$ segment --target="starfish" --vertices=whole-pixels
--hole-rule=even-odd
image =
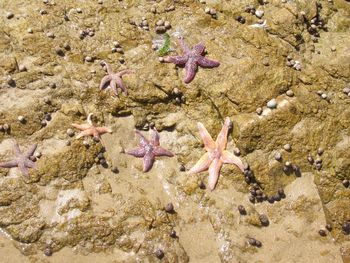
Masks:
[[[151,138],[152,139],[148,140],[143,136],[139,130],[135,130],[135,133],[140,136],[140,142],[139,147],[136,148],[128,151],[126,153],[134,156],[139,158],[143,157],[143,171],[145,172],[149,171],[152,167],[156,156],[164,156],[173,157],[174,155],[173,153],[166,149],[160,146],[159,139],[159,134],[156,129],[152,130]]]
[[[214,141],[202,123],[198,122],[197,126],[199,130],[200,135],[204,143],[204,146],[207,152],[200,159],[189,171],[190,174],[198,173],[203,171],[209,169],[209,176],[208,183],[210,190],[214,189],[217,183],[219,176],[221,167],[224,163],[227,164],[235,164],[243,173],[244,169],[244,166],[241,160],[229,151],[225,150],[227,142],[227,136],[230,124],[230,119],[226,116],[225,122],[215,142]]]
[[[91,119],[92,114],[91,112],[88,116],[86,124],[70,124],[74,127],[82,131],[82,132],[79,133],[76,138],[78,139],[84,136],[92,136],[97,139],[99,140],[102,138],[99,136],[105,133],[110,133],[113,131],[109,128],[105,127],[95,127],[92,122]]]
[[[203,56],[203,53],[205,49],[205,45],[202,43],[195,45],[191,50],[184,41],[183,37],[179,37],[179,42],[181,46],[184,51],[183,55],[179,56],[170,56],[165,58],[163,61],[173,63],[180,66],[185,66],[186,74],[183,81],[187,84],[191,82],[194,79],[198,66],[205,68],[212,68],[217,67],[221,64],[216,61],[208,59]]]
[[[28,150],[25,154],[22,153],[16,140],[13,140],[14,146],[13,146],[16,159],[6,162],[4,162],[0,163],[0,167],[7,168],[9,168],[18,167],[23,175],[25,176],[29,176],[29,173],[28,168],[35,168],[35,163],[31,160],[29,159],[34,153],[37,147],[37,144],[33,144]]]
[[[118,93],[117,86],[123,91],[125,95],[128,95],[128,92],[122,80],[122,75],[133,73],[133,71],[127,69],[121,71],[117,73],[113,73],[113,72],[110,65],[104,61],[101,64],[106,66],[107,72],[108,74],[104,77],[102,79],[100,85],[100,90],[107,89],[105,88],[110,87],[113,91],[115,95],[116,96],[120,95]]]

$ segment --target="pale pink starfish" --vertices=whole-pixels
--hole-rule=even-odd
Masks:
[[[29,176],[29,173],[28,168],[35,168],[35,163],[31,160],[29,159],[34,153],[37,147],[37,144],[33,144],[28,150],[25,154],[22,153],[16,140],[13,140],[14,146],[14,152],[16,156],[16,159],[6,162],[4,162],[0,163],[0,167],[7,168],[9,168],[18,167],[23,175],[25,176]]]
[[[110,87],[113,91],[115,95],[116,96],[120,95],[118,93],[117,86],[123,91],[125,95],[129,95],[127,89],[122,80],[122,75],[133,73],[133,71],[127,69],[121,71],[117,73],[113,73],[111,66],[107,63],[103,61],[101,64],[106,66],[107,72],[108,74],[104,77],[102,79],[100,85],[100,90],[107,89],[105,88]]]
[[[143,171],[145,172],[149,171],[152,167],[156,156],[166,156],[170,157],[174,156],[174,154],[168,150],[160,146],[159,139],[159,134],[156,129],[153,129],[151,134],[151,138],[152,139],[148,140],[142,135],[140,131],[136,130],[134,132],[140,136],[140,142],[139,147],[136,148],[128,151],[126,151],[126,153],[134,156],[139,158],[143,158]]]
[[[92,114],[91,112],[88,116],[86,124],[74,124],[76,123],[70,124],[74,127],[82,131],[82,132],[79,133],[76,138],[78,139],[84,136],[92,136],[96,139],[101,140],[100,135],[107,133],[111,133],[113,131],[109,128],[105,127],[95,127],[92,122],[91,119]]]
[[[190,174],[198,173],[203,171],[209,169],[209,177],[208,181],[209,189],[212,190],[214,189],[217,183],[219,176],[221,167],[224,163],[229,164],[235,164],[243,173],[244,169],[244,166],[241,160],[229,151],[225,150],[227,142],[227,136],[230,124],[230,119],[226,116],[225,122],[215,142],[214,141],[202,123],[198,122],[197,126],[199,130],[200,135],[204,143],[204,146],[207,152],[200,159],[189,171]]]
[[[186,74],[184,78],[184,83],[190,83],[194,78],[197,71],[198,66],[205,68],[212,68],[217,67],[221,64],[219,62],[205,58],[203,55],[206,46],[202,43],[195,45],[191,50],[184,41],[183,37],[180,37],[179,40],[181,46],[184,51],[183,55],[179,56],[171,56],[164,58],[164,61],[167,62],[173,63],[180,66],[185,66]]]

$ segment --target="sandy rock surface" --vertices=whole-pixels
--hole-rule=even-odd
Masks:
[[[350,187],[345,185],[350,176],[350,2],[345,0],[311,0],[229,1],[217,0],[195,1],[182,0],[174,1],[89,0],[85,1],[54,0],[40,1],[2,0],[0,6],[0,162],[13,159],[12,139],[16,139],[23,151],[36,142],[36,169],[30,169],[30,176],[25,178],[17,168],[0,168],[0,262],[66,262],[67,258],[77,262],[350,262],[350,231],[343,228],[350,221]],[[200,120],[215,139],[226,117],[230,117],[233,125],[228,138],[227,150],[235,153],[250,166],[251,175],[244,175],[233,165],[224,165],[215,191],[206,190],[208,171],[191,176],[187,172],[205,152],[196,124]],[[206,57],[220,62],[220,67],[211,69],[199,68],[194,80],[184,85],[185,69],[160,61],[158,51],[152,47],[164,38],[164,30],[170,35],[170,55],[183,54],[176,36],[182,35],[190,47],[202,41],[206,47]],[[134,132],[136,127],[148,138],[148,130],[154,126],[160,132],[160,145],[174,153],[175,157],[157,157],[152,169],[144,174],[141,160],[124,153],[140,144]],[[100,81],[106,74],[101,61],[109,62],[114,72],[130,68],[134,73],[122,77],[130,95],[114,96],[110,89],[99,91]],[[89,113],[93,113],[92,122],[97,126],[108,126],[113,132],[104,134],[98,143],[90,138],[75,139],[79,131],[71,127],[72,123],[85,124]],[[168,213],[165,208],[171,202],[175,211]],[[244,206],[246,214],[237,211],[240,205]]]

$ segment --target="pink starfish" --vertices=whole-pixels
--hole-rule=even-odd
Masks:
[[[115,95],[116,96],[120,95],[118,93],[117,86],[123,91],[125,95],[128,95],[128,92],[122,80],[122,75],[133,73],[133,71],[127,69],[121,71],[117,73],[113,73],[111,66],[107,63],[103,61],[101,64],[106,66],[107,72],[108,74],[104,77],[102,79],[100,85],[100,90],[107,89],[105,88],[110,87],[113,91]]]
[[[151,136],[151,140],[147,140],[141,133],[140,131],[136,130],[134,132],[140,136],[140,142],[139,147],[128,151],[126,153],[134,156],[139,158],[143,157],[143,171],[145,172],[149,171],[152,167],[156,156],[164,156],[173,157],[174,155],[173,153],[168,150],[167,150],[160,146],[159,139],[159,134],[156,129],[153,129],[152,132]]]
[[[183,37],[180,37],[179,40],[181,46],[184,51],[183,55],[179,56],[170,56],[165,58],[163,61],[173,63],[180,66],[185,66],[186,74],[184,78],[184,81],[186,84],[191,82],[194,79],[198,66],[205,68],[212,68],[217,67],[221,64],[219,62],[205,58],[203,55],[205,48],[204,44],[200,43],[194,46],[191,50],[184,41]]]
[[[82,131],[82,132],[78,134],[76,138],[78,139],[84,136],[92,136],[96,139],[100,140],[101,139],[100,136],[101,135],[105,133],[110,133],[113,131],[109,128],[105,127],[95,127],[92,122],[91,119],[92,114],[91,112],[88,116],[86,124],[70,124],[74,127]]]
[[[208,183],[210,190],[214,189],[217,183],[219,176],[221,167],[224,163],[229,164],[234,164],[239,167],[243,173],[244,169],[244,166],[241,160],[233,154],[225,150],[227,142],[227,136],[230,124],[230,119],[226,116],[225,122],[215,142],[214,141],[202,123],[198,122],[197,126],[199,130],[200,135],[204,143],[204,146],[207,152],[200,159],[189,171],[190,174],[198,173],[203,171],[209,169],[209,176]]]
[[[37,144],[33,144],[24,155],[22,153],[16,140],[13,140],[14,144],[14,152],[17,158],[11,161],[0,163],[0,167],[7,168],[9,168],[18,167],[23,175],[25,176],[29,176],[29,173],[28,168],[35,168],[35,163],[29,159],[34,153],[37,147]]]

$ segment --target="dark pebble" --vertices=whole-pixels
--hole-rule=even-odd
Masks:
[[[162,259],[164,257],[164,253],[161,249],[157,249],[155,252],[155,254],[158,259]]]
[[[249,200],[251,203],[255,203],[255,199],[252,195],[251,197],[250,195]]]
[[[182,164],[181,163],[179,170],[182,172],[186,171],[186,169],[184,165]]]
[[[245,176],[247,177],[245,177],[245,181],[248,185],[249,183],[250,185],[251,181],[250,177]]]
[[[348,222],[344,222],[342,225],[342,229],[345,234],[348,235],[350,234],[350,223]]]
[[[274,204],[275,200],[273,196],[269,196],[267,199],[268,202],[272,204],[273,202]]]
[[[350,183],[350,181],[346,179],[345,178],[342,182],[344,187],[347,187],[345,188],[349,187]]]
[[[177,237],[176,231],[174,230],[172,230],[170,234],[170,237],[175,238]]]
[[[99,160],[99,163],[102,165],[106,165],[107,163],[106,159],[103,158]]]
[[[242,215],[246,215],[247,214],[246,210],[243,205],[239,205],[238,208],[239,213]]]
[[[244,176],[249,177],[253,176],[252,175],[252,171],[250,170],[244,170]]]
[[[57,47],[55,49],[56,54],[60,56],[64,56],[65,55],[63,50],[61,48]]]
[[[256,189],[250,189],[250,192],[252,196],[256,196],[257,194],[255,190]]]
[[[314,162],[314,160],[312,156],[310,155],[308,155],[307,159],[310,164],[313,164]]]
[[[256,240],[256,247],[260,247],[259,248],[263,245],[262,244],[260,241]]]
[[[317,163],[315,166],[317,170],[320,170],[322,167],[322,163]]]
[[[173,213],[174,211],[174,207],[172,203],[168,203],[165,207],[165,211],[169,213]]]
[[[301,175],[300,167],[294,164],[292,164],[292,167],[296,176],[298,177],[302,176]]]
[[[50,114],[45,114],[45,120],[47,121],[51,121],[52,118]]]
[[[257,203],[258,202],[262,202],[263,200],[262,196],[260,195],[258,196],[256,196]]]
[[[100,152],[97,156],[99,160],[100,159],[104,159],[104,157],[103,153]]]
[[[326,236],[326,231],[322,229],[320,230],[319,231],[320,236]]]
[[[319,148],[317,151],[317,153],[319,156],[323,154],[324,150],[323,148]]]
[[[206,187],[203,181],[200,181],[199,184],[199,188],[203,190],[207,188]]]
[[[115,173],[119,173],[119,170],[117,166],[113,166],[111,169],[112,172]]]
[[[279,194],[275,194],[273,197],[275,201],[280,201],[281,199],[280,195]]]
[[[93,141],[97,143],[101,141],[100,140],[98,137],[93,137]]]
[[[249,237],[248,242],[251,246],[255,246],[256,244],[256,240],[254,238],[250,238]]]
[[[326,224],[325,228],[330,232],[331,230],[332,232],[332,228],[331,224]]]
[[[285,196],[284,189],[283,188],[279,188],[278,190],[278,194],[282,197],[283,196]]]
[[[259,219],[263,227],[264,226],[268,226],[269,225],[269,221],[267,216],[263,214],[259,216]]]

